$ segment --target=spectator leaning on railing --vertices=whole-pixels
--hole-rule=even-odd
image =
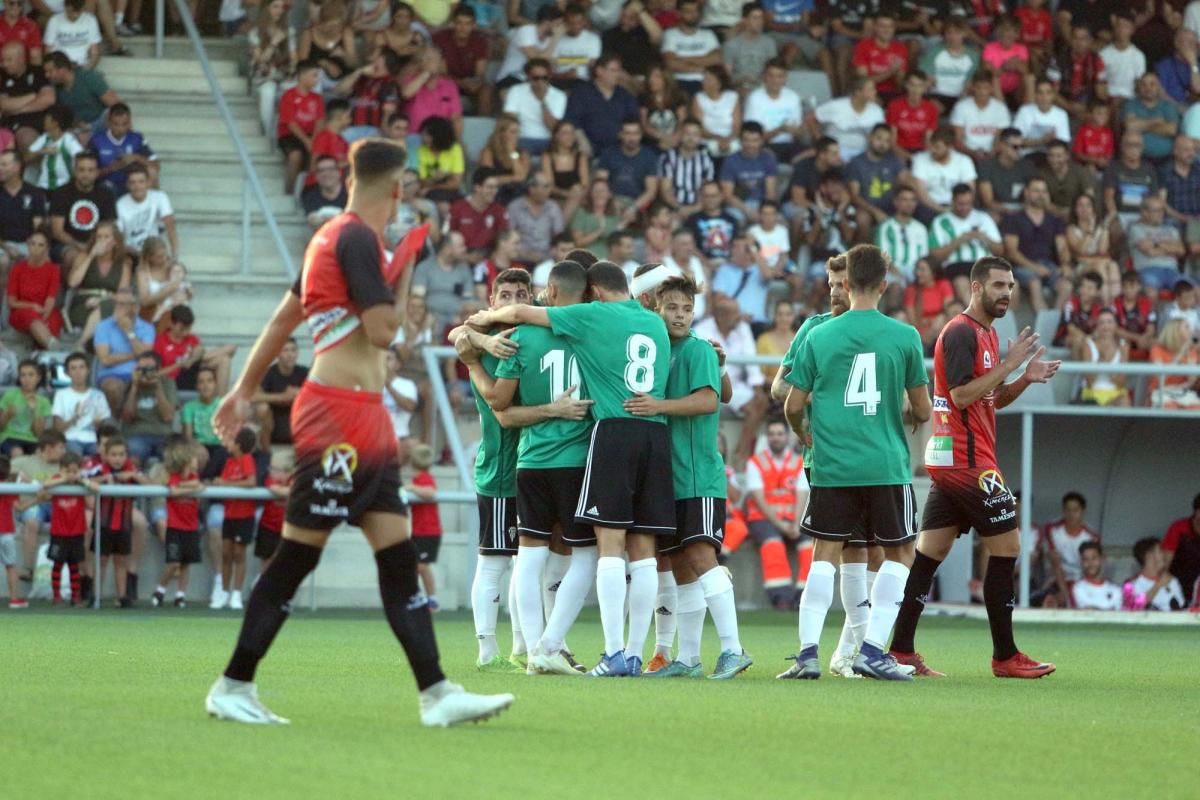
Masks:
[[[97,426],[114,415],[103,392],[90,385],[90,362],[87,356],[80,352],[75,352],[66,357],[65,368],[71,382],[69,386],[58,388],[54,395],[52,411],[55,429],[65,434],[68,449],[82,456],[96,455],[98,441]]]

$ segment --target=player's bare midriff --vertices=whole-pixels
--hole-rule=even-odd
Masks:
[[[326,386],[369,392],[382,392],[386,379],[386,351],[372,345],[368,339],[364,327],[360,326],[336,345],[316,356],[309,373],[309,379]]]

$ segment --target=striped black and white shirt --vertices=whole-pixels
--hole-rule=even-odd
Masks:
[[[713,161],[707,150],[700,148],[691,156],[684,157],[677,147],[666,152],[660,157],[658,173],[660,177],[670,181],[676,200],[682,205],[693,205],[697,203],[700,189],[704,183],[715,179],[715,170]]]

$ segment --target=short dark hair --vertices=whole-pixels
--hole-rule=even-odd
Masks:
[[[939,125],[933,132],[930,138],[931,142],[936,141],[952,146],[955,141],[955,135],[953,130],[950,126],[944,125]]]
[[[614,51],[603,51],[594,63],[594,68],[604,67],[609,65],[614,61],[618,62],[618,65],[623,67],[623,62],[620,54]]]
[[[495,177],[500,174],[495,168],[486,166],[478,166],[472,175],[472,187],[479,187],[489,179]]]
[[[576,2],[573,2],[566,5],[563,11],[564,16],[578,16],[583,15],[586,13],[583,6]]]
[[[1087,508],[1087,503],[1085,498],[1079,491],[1069,491],[1062,496],[1061,504],[1064,505],[1071,501],[1075,501],[1083,508]]]
[[[589,251],[581,248],[575,248],[568,252],[565,259],[576,262],[586,269],[589,269],[600,260],[595,255]]]
[[[1130,270],[1122,273],[1120,283],[1128,283],[1141,285],[1142,281],[1140,274],[1135,270]]]
[[[351,166],[351,173],[354,179],[361,182],[371,182],[387,176],[404,169],[408,162],[407,152],[402,144],[382,139],[370,138],[357,141],[350,147],[349,158]]]
[[[892,128],[886,123],[878,123],[873,126],[870,132],[872,136],[876,133],[882,131],[888,132],[889,134],[892,132]]]
[[[674,292],[679,292],[689,299],[693,299],[698,292],[698,288],[695,283],[689,276],[673,276],[666,279],[657,286],[655,292],[656,299],[660,301],[667,293]]]
[[[742,125],[741,132],[742,134],[749,133],[762,135],[764,133],[764,129],[762,125],[755,121],[747,121]]]
[[[742,4],[741,11],[741,17],[745,18],[755,11],[765,11],[765,10],[762,4],[758,2],[747,2]]]
[[[783,425],[790,430],[790,426],[784,417],[777,415],[772,415],[767,418],[764,429],[778,424]]]
[[[477,20],[477,15],[474,9],[466,3],[458,3],[454,8],[450,18],[468,17],[473,20]]]
[[[106,440],[112,437],[120,434],[120,428],[113,420],[104,420],[97,426],[96,431],[98,440]]]
[[[60,444],[65,445],[66,441],[65,435],[61,432],[56,430],[45,430],[38,436],[37,443],[37,449],[43,449],[46,447]]]
[[[998,270],[1012,272],[1013,268],[1012,264],[1006,259],[996,256],[984,256],[976,261],[971,269],[970,276],[971,282],[985,283],[992,270]]]
[[[1144,566],[1147,554],[1153,549],[1158,546],[1160,542],[1158,538],[1154,537],[1146,537],[1139,540],[1134,544],[1132,553],[1139,566]]]
[[[251,429],[247,427],[243,427],[235,436],[234,441],[238,448],[244,453],[252,453],[256,448],[258,437],[256,433]]]
[[[1061,149],[1069,150],[1069,147],[1068,143],[1060,139],[1056,139],[1049,142],[1046,146],[1046,150],[1062,148]]]
[[[75,66],[68,56],[60,51],[56,51],[45,57],[45,65],[54,67],[57,69],[66,69],[74,72]]]
[[[846,254],[848,265],[848,278],[851,287],[860,291],[875,289],[882,283],[886,276],[889,265],[888,258],[881,249],[873,245],[861,244],[853,247]]]
[[[325,119],[330,119],[336,114],[344,111],[349,112],[351,107],[350,104],[346,99],[338,98],[329,101],[326,105],[325,112]]]
[[[622,229],[618,229],[608,234],[605,240],[607,245],[611,248],[625,238],[633,236],[629,231]]]
[[[974,194],[974,188],[969,184],[964,182],[956,184],[952,187],[952,198],[966,194]]]
[[[519,267],[511,267],[500,272],[496,277],[493,283],[493,289],[503,283],[514,283],[529,286],[531,282],[531,277],[528,271]]]
[[[212,367],[206,366],[200,366],[196,371],[196,375],[197,381],[201,374],[207,373],[211,375],[216,382],[217,376],[216,370]]]
[[[75,116],[74,112],[69,106],[55,103],[44,110],[44,116],[49,117],[61,129],[65,131],[70,129],[74,122]]]
[[[78,351],[74,351],[68,355],[63,365],[68,368],[73,361],[81,361],[90,368],[90,359],[84,352]]]
[[[124,438],[119,432],[108,437],[101,449],[104,453],[115,447],[126,447],[126,442]]]
[[[429,133],[432,149],[437,152],[445,151],[451,149],[456,142],[456,135],[451,121],[445,117],[437,116],[432,116],[425,119],[420,126],[420,134]]]
[[[1094,284],[1098,290],[1103,288],[1103,279],[1099,274],[1093,271],[1085,272],[1081,277],[1081,282],[1090,282]]]
[[[318,61],[311,59],[306,59],[298,62],[296,69],[296,75],[298,76],[303,73],[314,69],[318,70],[322,69]]]
[[[163,363],[162,355],[156,351],[152,350],[146,350],[137,355],[137,361],[148,359],[155,361],[156,367],[161,367]]]
[[[551,4],[540,7],[535,15],[535,22],[553,21],[563,18],[563,13],[555,4]]]
[[[43,369],[41,365],[38,361],[32,358],[25,358],[20,361],[18,365],[18,371],[27,367],[34,369],[40,376],[43,374]]]
[[[83,461],[82,456],[78,453],[69,450],[64,453],[60,460],[60,467],[66,468],[76,466],[81,466]]]
[[[628,281],[623,269],[612,262],[604,260],[599,260],[587,267],[588,283],[590,287],[597,287],[612,292],[629,292]]]
[[[118,102],[109,107],[108,116],[110,119],[115,116],[131,116],[131,109],[125,102]]]
[[[574,296],[582,296],[588,285],[588,271],[577,262],[569,259],[558,262],[551,268],[548,280],[552,284],[556,286],[561,290]]]
[[[150,174],[148,168],[144,165],[136,162],[131,165],[125,170],[127,178],[135,174],[139,174],[149,179]]]
[[[1103,549],[1099,541],[1092,540],[1086,540],[1079,545],[1078,550],[1081,557],[1086,550],[1095,550],[1099,556],[1103,556],[1104,554]]]
[[[193,325],[195,321],[195,316],[191,309],[186,305],[176,305],[171,308],[169,312],[170,322],[182,324],[189,326]]]

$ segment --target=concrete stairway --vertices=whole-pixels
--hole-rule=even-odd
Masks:
[[[242,274],[242,231],[243,169],[190,43],[183,39],[167,39],[163,60],[153,58],[153,40],[144,36],[130,42],[135,58],[104,58],[100,67],[111,86],[133,110],[135,129],[143,133],[162,163],[161,188],[168,193],[176,213],[183,262],[196,289],[197,332],[205,341],[238,343],[243,354],[262,327],[290,280],[256,202],[250,194],[251,216],[250,250],[246,274]],[[247,80],[238,75],[238,59],[244,45],[231,40],[207,39],[206,50],[297,269],[310,232],[292,197],[283,191],[283,167],[272,137],[264,134]]]

